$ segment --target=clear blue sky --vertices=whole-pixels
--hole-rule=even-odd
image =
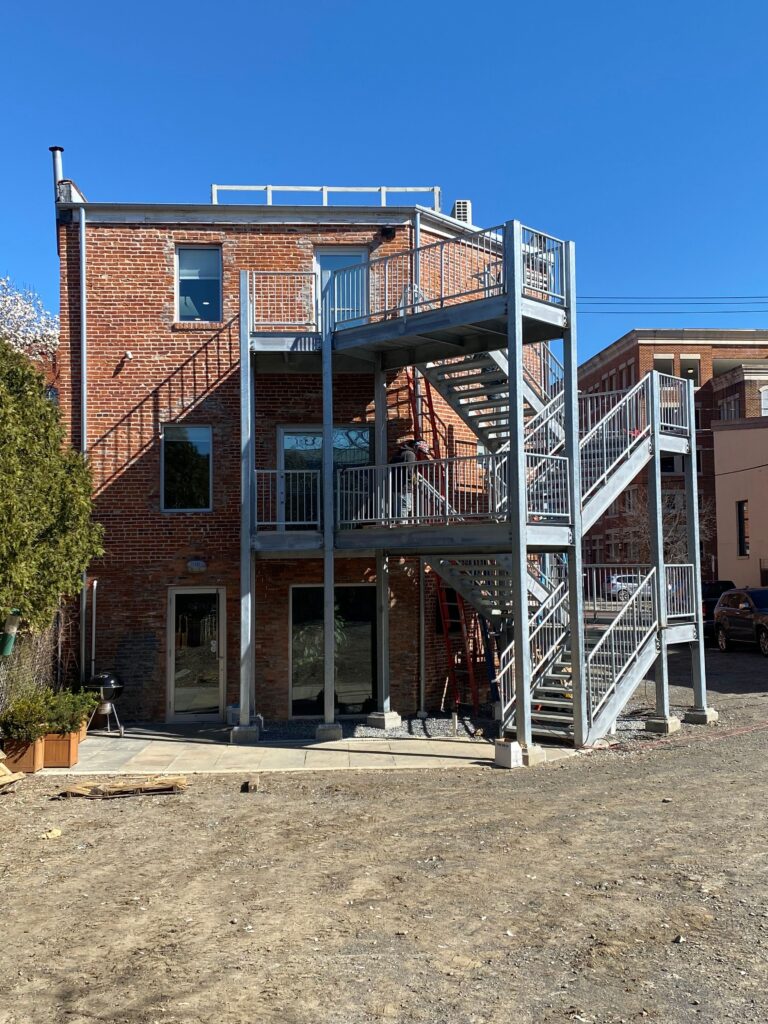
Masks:
[[[447,208],[455,197],[472,198],[476,223],[490,225],[512,216],[577,243],[578,285],[582,296],[768,296],[766,49],[768,13],[764,2],[605,2],[546,0],[542,3],[331,0],[308,2],[134,0],[130,3],[26,1],[2,4],[0,81],[4,98],[1,161],[0,273],[36,288],[53,310],[58,305],[49,144],[65,146],[64,167],[92,201],[206,202],[210,183],[441,184]],[[717,300],[704,315],[675,316],[675,300],[661,312],[581,315],[580,343],[582,359],[634,326],[768,327],[768,298],[749,312]]]

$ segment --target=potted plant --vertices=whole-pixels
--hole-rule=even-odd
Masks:
[[[78,710],[75,711],[75,717],[79,722],[78,740],[81,743],[86,739],[88,722],[94,709],[99,703],[99,695],[91,691],[80,691],[70,693]]]
[[[44,736],[47,731],[48,699],[50,691],[40,690],[26,690],[15,696],[0,715],[0,732],[2,732],[2,744],[6,757],[6,763],[9,768],[28,773],[38,772],[44,765]]]
[[[44,767],[70,767],[77,763],[81,731],[94,704],[92,695],[64,690],[56,693],[49,693],[47,701],[47,728],[44,747]]]

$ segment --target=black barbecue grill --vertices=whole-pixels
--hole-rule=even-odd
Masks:
[[[93,692],[98,695],[100,702],[92,713],[88,723],[89,728],[95,714],[105,715],[106,719],[106,729],[107,733],[112,733],[111,720],[113,716],[120,736],[124,736],[124,729],[119,720],[113,703],[123,693],[124,685],[116,675],[108,672],[93,675],[89,681],[80,685],[83,690]]]

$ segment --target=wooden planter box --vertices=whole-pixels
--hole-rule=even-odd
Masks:
[[[69,768],[78,762],[79,731],[61,734],[47,734],[44,739],[44,767]]]
[[[80,729],[78,733],[78,738],[79,742],[83,742],[87,737],[87,721],[84,720],[81,725]]]
[[[42,769],[44,765],[44,740],[41,738],[31,743],[8,739],[3,740],[3,749],[6,755],[6,766],[14,771],[19,771],[27,773],[34,773]]]

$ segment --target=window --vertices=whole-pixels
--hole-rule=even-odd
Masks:
[[[697,431],[702,429],[701,422],[702,424],[702,411],[700,406],[696,405],[695,404],[694,411],[695,428]]]
[[[674,375],[674,356],[660,356],[654,355],[653,364],[653,369],[663,374]]]
[[[763,387],[760,392],[761,402],[761,416],[768,416],[768,387]]]
[[[204,321],[217,322],[221,321],[221,252],[219,248],[190,247],[177,249],[178,279],[178,320],[183,322],[194,321]]]
[[[741,500],[736,503],[737,515],[737,534],[738,554],[741,558],[749,556],[750,543],[749,542],[749,521],[748,500]]]
[[[739,418],[740,414],[740,403],[738,395],[731,395],[720,401],[718,405],[721,420],[734,420]]]
[[[660,472],[663,474],[672,474],[676,472],[676,463],[675,456],[660,456]]]
[[[163,428],[161,456],[161,508],[165,511],[208,511],[212,508],[211,487],[212,445],[212,428],[208,426],[167,425]]]
[[[697,356],[682,356],[680,360],[680,376],[687,380],[693,380],[694,387],[700,387],[700,358]]]

